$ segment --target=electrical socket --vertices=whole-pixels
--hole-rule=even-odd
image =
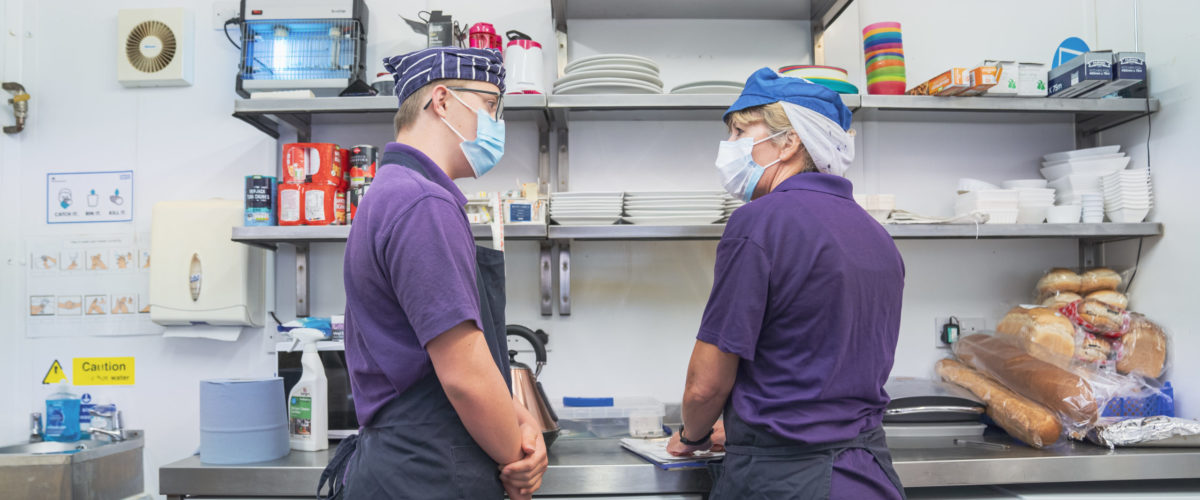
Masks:
[[[986,330],[986,323],[984,318],[976,317],[955,316],[958,320],[960,328],[960,337],[975,333],[980,333]],[[942,326],[950,321],[950,316],[942,316],[940,317],[935,317],[935,323],[934,327],[935,335],[935,346],[939,348],[947,349],[951,346],[941,341]]]
[[[220,31],[225,29],[224,23],[231,18],[238,17],[241,9],[239,1],[215,1],[212,6],[212,24],[214,30]]]

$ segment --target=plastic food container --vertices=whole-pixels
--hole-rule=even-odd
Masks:
[[[662,428],[665,415],[665,405],[653,398],[637,397],[621,398],[614,398],[614,406],[600,407],[569,407],[561,406],[561,402],[556,402],[554,410],[559,417],[559,424],[565,429],[577,432],[589,432],[599,438],[634,437],[660,437],[664,435]]]

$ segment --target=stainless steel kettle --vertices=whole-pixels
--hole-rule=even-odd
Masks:
[[[510,364],[513,399],[525,407],[541,427],[545,443],[548,448],[559,435],[558,419],[550,405],[543,388],[537,378],[546,362],[547,358],[544,338],[546,334],[540,330],[535,332],[521,325],[507,325],[506,334],[510,336],[516,336],[526,339],[534,348],[536,360],[536,370],[531,370],[530,367],[516,360],[517,351],[509,349]]]

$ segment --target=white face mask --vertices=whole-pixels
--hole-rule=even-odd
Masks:
[[[766,168],[780,162],[780,158],[764,166],[758,165],[753,159],[752,154],[754,146],[778,136],[786,132],[779,132],[755,142],[752,138],[745,138],[734,141],[721,141],[715,163],[721,176],[723,185],[728,193],[732,196],[747,202],[751,201],[754,191]]]

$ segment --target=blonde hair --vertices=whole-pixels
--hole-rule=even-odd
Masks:
[[[431,81],[414,92],[401,103],[394,117],[394,133],[397,134],[413,125],[423,110],[431,92],[438,85],[443,85],[448,87],[463,86],[473,80],[450,79],[440,79]]]
[[[768,128],[768,135],[780,134],[770,140],[778,147],[783,147],[787,139],[787,135],[780,133],[795,131],[780,101],[763,105],[755,106],[732,112],[727,116],[725,121],[728,127],[734,127],[745,128],[761,121]],[[801,172],[817,172],[818,170],[807,149],[802,149],[804,167]]]

